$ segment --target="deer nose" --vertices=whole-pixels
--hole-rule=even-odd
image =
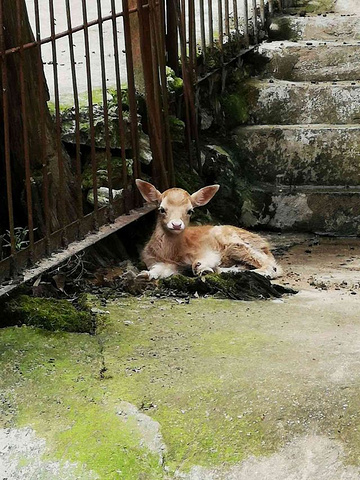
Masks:
[[[180,222],[172,221],[172,226],[174,230],[180,230],[182,227],[182,222]]]

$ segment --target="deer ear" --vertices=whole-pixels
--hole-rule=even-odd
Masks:
[[[148,182],[144,181],[140,179],[136,179],[135,181],[138,188],[143,198],[148,202],[160,202],[161,198],[161,194],[153,185]]]
[[[216,193],[220,187],[219,185],[214,185],[210,186],[204,187],[199,190],[191,195],[191,201],[194,207],[197,207],[205,205],[211,200]]]

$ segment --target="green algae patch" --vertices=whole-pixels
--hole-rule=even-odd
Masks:
[[[171,479],[175,471],[185,474],[195,465],[221,468],[239,463],[250,456],[270,455],[295,438],[314,433],[343,442],[349,462],[358,464],[360,447],[357,429],[360,419],[357,407],[360,389],[355,370],[347,376],[342,367],[342,349],[337,336],[344,318],[342,302],[318,305],[305,302],[305,297],[293,296],[282,301],[240,302],[206,297],[194,300],[122,297],[107,303],[106,308],[110,313],[103,317],[95,335],[51,332],[23,326],[0,330],[0,428],[31,426],[38,436],[46,439],[49,459],[76,462],[84,471],[95,472],[100,479]],[[160,435],[166,447],[162,459],[146,446],[145,437],[133,419],[120,415],[119,409],[125,402],[160,425]],[[358,317],[346,320],[345,328],[358,328]],[[340,367],[341,375],[332,380],[336,364]]]
[[[12,327],[0,331],[0,364],[3,374],[0,380],[0,390],[9,404],[13,405],[12,414],[3,410],[4,401],[0,405],[1,428],[29,426],[35,430],[38,436],[46,439],[48,451],[47,458],[75,462],[89,471],[97,473],[99,479],[110,480],[119,478],[130,480],[141,478],[142,473],[146,479],[162,478],[162,471],[158,457],[140,445],[141,440],[132,429],[121,421],[116,414],[117,392],[112,391],[107,384],[103,374],[104,369],[102,356],[97,339],[93,336],[81,334],[53,333],[27,327],[16,328]]]
[[[240,304],[240,312],[234,313],[231,320],[224,313],[234,302],[206,299],[178,306],[175,302],[150,300],[121,300],[121,305],[109,304],[111,322],[99,332],[104,348],[104,358],[110,375],[118,393],[122,398],[142,409],[161,425],[161,432],[167,447],[166,464],[172,472],[178,469],[186,471],[194,465],[216,465],[222,463],[233,464],[250,455],[268,454],[275,451],[278,441],[263,443],[266,429],[262,419],[263,405],[249,407],[257,393],[252,389],[248,366],[259,359],[259,351],[264,351],[269,344],[278,344],[277,339],[270,335],[262,335],[242,325],[236,316],[245,308],[245,304]],[[121,347],[116,340],[118,334],[122,338]]]
[[[90,333],[94,331],[93,319],[90,311],[80,311],[73,306],[69,301],[55,299],[39,298],[26,295],[20,295],[5,304],[5,316],[11,319],[11,324],[23,324],[40,328],[52,331],[65,331],[69,332]]]
[[[223,95],[220,99],[221,104],[224,112],[225,118],[226,123],[229,128],[233,128],[240,125],[245,124],[248,120],[250,116],[248,106],[246,99],[243,94],[236,93],[232,93],[227,95]]]

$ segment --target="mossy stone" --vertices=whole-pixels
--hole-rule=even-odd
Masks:
[[[249,113],[248,106],[246,99],[244,95],[240,93],[232,93],[227,95],[223,95],[220,100],[223,108],[226,123],[229,128],[232,128],[239,125],[244,124],[248,121],[249,117]]]
[[[11,318],[12,323],[23,324],[45,329],[51,331],[60,331],[84,333],[89,333],[93,332],[94,328],[92,316],[89,311],[79,311],[67,300],[50,299],[44,298],[32,297],[28,295],[21,295],[12,299],[6,306],[6,312],[5,316]]]
[[[159,280],[159,287],[160,291],[172,291],[183,294],[193,294],[198,293],[199,295],[214,294],[219,294],[223,297],[238,300],[248,300],[262,298],[278,298],[287,293],[296,293],[295,291],[278,285],[273,284],[266,278],[252,271],[246,271],[239,273],[232,273],[212,274],[202,277],[189,277],[182,275],[174,275],[168,278]]]

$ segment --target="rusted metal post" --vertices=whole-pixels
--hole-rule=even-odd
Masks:
[[[21,45],[21,33],[23,17],[23,4],[18,0],[16,0],[17,16],[17,21],[18,45],[20,45],[20,58],[19,69],[21,101],[21,113],[23,120],[23,132],[24,151],[25,173],[25,180],[26,198],[28,222],[30,257],[30,262],[33,262],[34,248],[34,233],[33,212],[31,184],[31,170],[28,133],[27,116],[27,105],[24,70],[24,51]]]
[[[139,31],[140,27],[139,22],[139,18],[137,14],[131,14],[130,16],[130,11],[133,10],[137,11],[138,5],[137,0],[126,0],[126,4],[124,1],[122,2],[124,15],[127,15],[128,22],[129,24],[127,28],[130,35],[129,39],[127,41],[130,46],[129,40],[131,43],[132,68],[133,72],[135,85],[137,91],[145,95],[145,81],[144,76],[141,46]],[[124,20],[126,24],[126,22],[124,16]],[[125,36],[126,39],[126,33]]]
[[[101,69],[102,87],[104,122],[105,144],[105,150],[107,165],[107,183],[109,191],[109,220],[114,222],[114,215],[112,179],[112,158],[110,148],[109,120],[107,97],[107,84],[106,77],[105,56],[103,32],[102,15],[101,0],[97,0],[97,7],[99,23],[98,26],[100,53]]]
[[[4,146],[6,177],[7,201],[8,216],[10,237],[10,243],[12,259],[16,252],[15,242],[14,223],[13,203],[12,184],[11,164],[10,143],[9,114],[8,84],[7,61],[5,51],[4,24],[4,15],[2,1],[0,1],[0,39],[1,61],[2,86],[3,108],[4,139]]]
[[[94,220],[93,225],[95,230],[99,229],[98,216],[98,194],[97,171],[97,167],[95,143],[95,131],[93,107],[92,87],[91,68],[90,48],[89,39],[89,35],[87,23],[87,7],[86,0],[82,0],[82,8],[84,28],[85,56],[86,64],[87,84],[88,106],[91,142],[91,154],[92,176],[92,184],[94,195]]]
[[[205,19],[204,4],[204,0],[199,0],[200,14],[200,26],[201,44],[201,48],[204,64],[206,61],[206,45],[205,24]]]
[[[274,0],[268,0],[269,10],[269,14],[272,15],[273,15],[274,11]]]
[[[244,16],[243,20],[244,24],[244,35],[245,43],[248,47],[249,43],[249,26],[248,7],[248,0],[243,0],[243,8]]]
[[[260,15],[262,28],[264,28],[265,24],[265,4],[264,0],[260,0]]]
[[[179,61],[178,38],[178,34],[176,12],[172,0],[166,0],[166,23],[167,27],[166,38],[167,63],[174,71],[176,76],[179,74]]]
[[[68,39],[70,56],[73,91],[74,102],[75,124],[76,159],[76,173],[77,195],[77,214],[79,221],[83,216],[82,189],[81,157],[80,146],[80,124],[79,105],[79,101],[75,62],[74,47],[70,4],[70,0],[66,0],[67,26],[68,26],[69,34]]]
[[[252,12],[253,28],[254,44],[257,44],[258,42],[258,33],[257,14],[257,7],[256,0],[252,0]]]
[[[233,0],[233,9],[234,25],[236,33],[237,35],[239,32],[239,26],[238,13],[238,9],[237,0]]]
[[[36,31],[36,39],[38,43],[38,56],[37,67],[38,73],[40,113],[40,132],[41,156],[43,184],[43,202],[45,226],[46,252],[49,256],[51,252],[50,245],[50,236],[51,232],[50,221],[49,185],[49,174],[48,163],[46,155],[46,137],[45,114],[45,81],[41,54],[40,35],[40,17],[39,0],[35,0],[34,4]]]
[[[214,44],[213,25],[213,15],[212,4],[212,0],[208,0],[208,19],[209,39],[209,44],[211,49],[213,48]]]
[[[225,19],[225,34],[228,38],[230,35],[230,17],[229,4],[229,0],[224,0],[225,4],[225,15],[224,13]]]
[[[119,50],[117,30],[117,22],[115,0],[111,0],[111,13],[113,38],[114,56],[114,65],[116,80],[116,89],[119,125],[119,134],[121,151],[122,169],[123,202],[123,208],[125,213],[128,213],[130,209],[128,203],[128,182],[127,175],[126,152],[126,144],[124,120],[122,102],[122,94],[120,70],[120,65]]]
[[[140,30],[139,13],[130,15],[129,5],[128,0],[122,0],[123,10],[124,29],[125,41],[128,88],[128,94],[130,114],[131,141],[132,145],[133,167],[134,175],[135,179],[140,177],[139,143],[138,130],[136,91],[138,88],[137,81],[140,81],[140,74],[143,82],[145,77],[141,63],[142,53],[142,45],[139,34]],[[141,196],[136,188],[134,195],[135,205],[140,206],[142,202]],[[131,4],[131,7],[135,8],[134,4]],[[139,2],[136,9],[139,9]]]

